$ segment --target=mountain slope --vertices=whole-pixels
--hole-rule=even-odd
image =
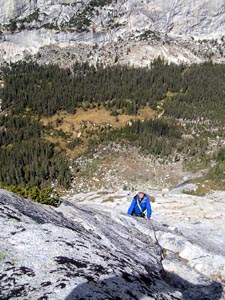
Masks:
[[[223,23],[225,10],[224,2],[220,0],[213,2],[205,1],[194,1],[190,0],[186,1],[180,0],[166,2],[162,0],[150,0],[146,1],[126,0],[110,1],[112,0],[79,1],[65,0],[45,1],[11,0],[1,1],[1,5],[0,24],[8,24],[13,19],[19,22],[23,20],[26,26],[31,22],[33,27],[40,27],[48,22],[55,26],[62,27],[72,27],[72,23],[71,19],[80,17],[79,20],[84,20],[88,18],[89,22],[83,22],[86,28],[78,28],[77,22],[74,22],[74,29],[81,29],[88,29],[86,31],[100,32],[107,29],[119,28],[119,31],[125,35],[130,35],[135,32],[142,32],[150,29],[156,32],[168,34],[172,36],[186,36],[190,35],[194,37],[207,38],[215,38],[220,37],[223,33],[225,28]],[[118,37],[118,30],[111,31]],[[33,20],[31,16],[35,11],[37,15],[33,15]]]
[[[1,10],[0,16],[2,60],[12,59],[16,60],[29,54],[35,54],[40,48],[46,46],[51,47],[60,46],[55,50],[60,53],[54,55],[59,62],[66,55],[67,61],[75,59],[88,60],[93,63],[100,60],[104,63],[122,63],[141,66],[148,65],[150,61],[160,55],[166,59],[177,63],[184,62],[200,62],[210,58],[219,61],[224,61],[223,47],[225,8],[222,0],[214,2],[205,1],[186,1],[180,0],[167,2],[154,0],[142,1],[133,0],[103,1],[98,0],[82,1],[77,2],[73,1],[15,1],[6,1],[0,0]],[[46,50],[40,53],[46,57]],[[47,55],[47,59],[51,59],[51,55]]]

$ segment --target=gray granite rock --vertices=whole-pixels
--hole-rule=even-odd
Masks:
[[[171,62],[178,63],[196,63],[204,61],[210,57],[212,60],[224,62],[224,54],[225,8],[223,0],[212,1],[202,0],[179,0],[175,1],[153,0],[140,1],[136,0],[128,0],[106,1],[105,5],[99,5],[97,0],[95,6],[91,5],[91,1],[56,0],[52,1],[28,0],[0,0],[0,47],[0,63],[5,60],[15,61],[37,53],[43,47],[58,46],[66,51],[62,54],[70,52],[73,57],[83,60],[88,56],[87,60],[91,63],[101,62],[105,64],[111,64],[116,63],[143,66],[149,65],[151,61],[159,56]],[[84,52],[80,52],[77,48],[78,43],[87,47]],[[6,26],[13,22],[17,26],[13,30]],[[54,58],[59,61],[63,55]],[[51,60],[51,55],[46,58]],[[42,56],[47,53],[43,51]],[[77,29],[76,24],[80,24]],[[98,49],[95,48],[98,43]]]
[[[0,299],[15,299],[19,300],[38,299],[64,299],[68,300],[77,299],[143,299],[190,299],[209,299],[214,300],[223,299],[223,284],[212,280],[203,275],[199,275],[196,281],[191,282],[181,277],[174,272],[168,272],[163,267],[163,250],[158,241],[161,234],[168,234],[173,231],[167,226],[142,219],[131,217],[121,212],[111,211],[106,206],[74,204],[68,201],[64,200],[58,208],[54,208],[29,201],[0,189],[0,222],[1,226],[0,239]],[[171,254],[170,261],[177,261],[178,268],[183,263],[181,259]],[[186,272],[193,272],[189,266]]]

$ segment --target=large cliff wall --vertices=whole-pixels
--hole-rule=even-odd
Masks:
[[[204,0],[173,0],[168,1],[160,0],[147,0],[143,1],[135,0],[120,0],[116,1],[105,1],[106,5],[103,6],[99,5],[95,6],[91,5],[93,11],[92,16],[92,21],[94,25],[100,28],[100,24],[104,24],[111,20],[126,27],[126,32],[132,31],[149,29],[161,32],[175,36],[184,36],[189,35],[199,37],[205,37],[209,38],[216,37],[223,35],[225,27],[224,17],[225,11],[225,4],[223,0],[210,1]],[[11,19],[24,18],[28,16],[38,9],[42,20],[51,18],[53,20],[60,20],[62,12],[69,19],[77,9],[84,9],[91,1],[54,0],[49,0],[45,1],[41,0],[0,0],[0,24],[9,23]],[[97,15],[93,12],[98,10]]]
[[[10,0],[6,1],[0,0],[1,9],[0,14],[0,63],[4,60],[17,60],[28,54],[35,54],[41,47],[53,45],[63,48],[71,46],[73,47],[80,43],[93,47],[97,43],[99,47],[98,51],[88,48],[84,55],[71,50],[73,56],[78,56],[82,61],[90,53],[89,61],[93,63],[97,61],[105,63],[114,63],[116,55],[118,63],[122,63],[143,66],[147,65],[156,57],[161,56],[165,59],[177,63],[183,62],[187,63],[200,62],[210,57],[217,61],[225,61],[224,49],[225,15],[225,5],[224,0],[211,1],[203,0],[175,0],[171,1],[157,0],[121,0],[113,1],[109,0],[101,1],[86,0],[82,1],[62,0],[49,1],[37,0]],[[108,52],[101,47],[107,45],[110,50]],[[47,56],[46,60],[52,59]]]
[[[69,0],[5,0],[7,1],[1,0],[0,3],[1,10],[0,11],[0,23],[6,23],[10,22],[11,19],[17,18],[21,16],[26,16],[32,13],[35,9],[49,7],[57,5],[64,3],[70,3],[75,1]]]

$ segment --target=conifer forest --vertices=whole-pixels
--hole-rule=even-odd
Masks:
[[[209,62],[189,66],[183,65],[168,64],[157,58],[148,68],[139,68],[123,66],[105,66],[101,65],[93,66],[86,63],[77,63],[70,69],[61,69],[56,65],[40,65],[32,61],[22,61],[6,64],[2,69],[2,78],[3,86],[0,90],[1,107],[0,116],[0,181],[2,186],[9,186],[42,189],[53,184],[67,189],[71,185],[72,176],[70,166],[72,162],[60,145],[48,138],[50,130],[54,130],[50,125],[46,126],[39,120],[44,117],[49,118],[61,111],[76,115],[77,109],[87,110],[106,108],[112,116],[131,115],[135,118],[131,123],[119,128],[104,128],[89,137],[89,148],[102,143],[129,143],[138,147],[146,153],[158,157],[189,160],[196,159],[207,162],[209,158],[209,140],[216,137],[224,138],[225,114],[225,65]],[[206,176],[224,178],[225,164],[224,148],[214,154],[215,165]],[[149,107],[156,112],[157,117],[141,120],[135,119],[141,109]],[[72,149],[82,144],[82,140],[77,139],[74,143]],[[183,136],[192,134],[192,138],[184,140]],[[69,139],[63,132],[57,132],[62,136]]]

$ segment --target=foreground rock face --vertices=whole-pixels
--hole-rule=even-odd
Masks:
[[[0,42],[1,46],[0,57],[0,63],[5,60],[15,60],[37,53],[41,47],[56,47],[56,51],[63,50],[55,56],[55,61],[65,65],[63,58],[66,55],[67,61],[75,59],[87,60],[93,64],[97,62],[114,64],[115,63],[143,66],[149,65],[152,60],[160,56],[171,62],[180,63],[192,63],[201,62],[209,58],[213,60],[224,62],[224,51],[225,9],[223,0],[212,1],[192,0],[185,1],[181,0],[173,1],[155,0],[141,1],[137,0],[97,1],[91,1],[85,0],[81,1],[63,0],[46,1],[38,0],[0,0],[1,9],[0,14]],[[52,56],[47,53],[45,48],[41,54],[43,59],[51,60]],[[210,44],[206,40],[211,40]]]
[[[176,271],[169,272],[162,268],[162,248],[158,242],[158,237],[162,234],[169,234],[174,231],[167,226],[149,222],[143,219],[130,217],[118,210],[109,209],[109,206],[87,205],[83,204],[77,205],[72,204],[73,198],[70,202],[65,201],[56,209],[31,202],[20,198],[8,192],[0,190],[0,220],[1,224],[0,241],[0,299],[64,299],[68,300],[79,299],[168,299],[224,299],[223,283],[212,280],[203,275],[196,276],[196,272],[187,267],[187,272],[192,272],[193,282],[182,279]],[[178,257],[170,257],[171,261],[177,260],[181,266],[182,262]]]

